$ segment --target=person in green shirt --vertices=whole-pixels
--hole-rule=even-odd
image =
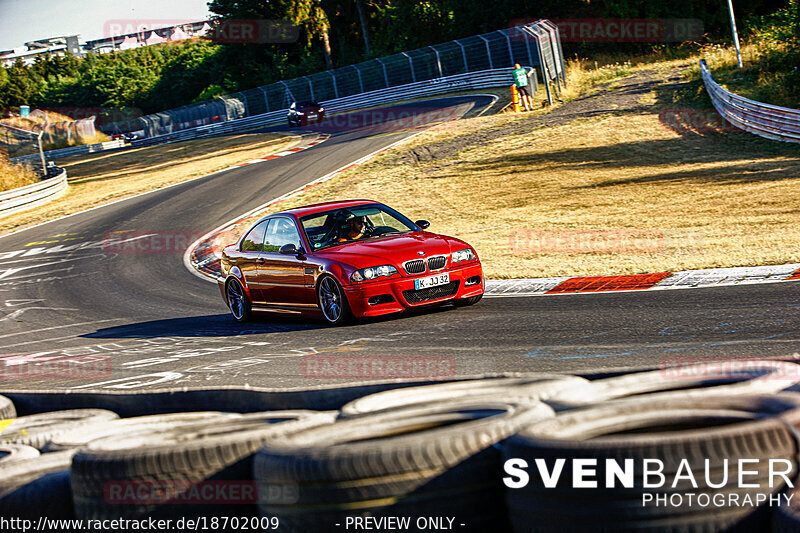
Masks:
[[[528,111],[532,111],[533,107],[530,93],[528,89],[529,84],[528,79],[527,72],[521,67],[519,63],[515,63],[513,74],[515,84],[519,93],[521,102],[524,108]]]

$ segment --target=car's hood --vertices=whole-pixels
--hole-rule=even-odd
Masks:
[[[464,242],[455,238],[422,231],[390,236],[383,238],[370,239],[360,242],[356,241],[313,254],[318,257],[346,264],[356,269],[387,264],[396,266],[399,271],[402,263],[410,260],[430,257],[435,255],[446,254],[470,246]],[[423,256],[418,252],[424,252]]]

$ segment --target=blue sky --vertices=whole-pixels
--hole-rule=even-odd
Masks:
[[[207,0],[0,0],[0,51],[23,46],[24,42],[56,36],[79,34],[81,42],[102,37],[112,23],[124,21],[123,25],[135,26],[137,22],[154,23],[161,21],[193,21],[204,20],[208,18]]]

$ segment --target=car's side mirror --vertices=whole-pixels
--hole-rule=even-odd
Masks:
[[[415,224],[422,229],[426,229],[430,226],[430,222],[426,220],[419,220],[415,221]]]
[[[301,248],[297,248],[295,244],[290,243],[284,245],[279,249],[279,253],[283,255],[299,255],[303,252]]]

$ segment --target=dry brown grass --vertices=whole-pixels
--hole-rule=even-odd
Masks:
[[[279,208],[344,198],[372,198],[395,207],[413,219],[428,218],[434,231],[464,238],[477,248],[490,278],[659,272],[667,270],[786,263],[800,261],[800,159],[794,146],[767,141],[740,132],[692,131],[676,132],[661,125],[654,95],[643,95],[641,102],[653,105],[652,112],[633,112],[576,120],[565,125],[519,132],[484,145],[464,150],[455,158],[414,165],[395,163],[396,153],[410,149],[409,144],[280,204]],[[425,144],[483,128],[493,128],[517,119],[513,114],[467,120],[419,136],[410,146]],[[580,248],[591,237],[594,244]]]
[[[32,184],[38,182],[38,177],[35,171],[26,165],[13,164],[0,155],[0,191],[4,191]]]
[[[234,136],[210,138],[125,151],[101,152],[58,160],[58,165],[67,169],[70,186],[66,194],[46,205],[0,219],[0,232],[6,232],[74,213],[113,201],[184,181],[191,178],[212,173],[242,162],[265,156],[285,149],[297,142],[297,137],[289,137],[276,134],[246,134]]]

